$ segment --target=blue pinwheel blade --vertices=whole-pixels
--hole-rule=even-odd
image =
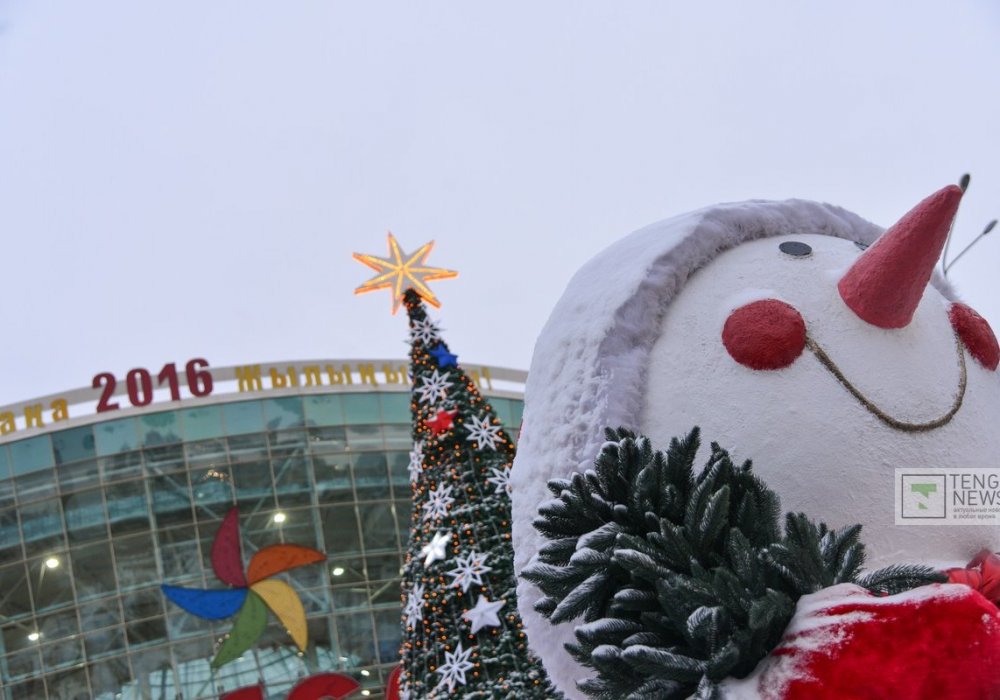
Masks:
[[[248,588],[222,589],[218,590],[187,588],[161,584],[161,588],[168,599],[186,611],[197,616],[207,619],[223,619],[231,616],[239,610],[245,601],[248,593]]]

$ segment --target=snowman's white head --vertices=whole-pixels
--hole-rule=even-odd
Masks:
[[[538,341],[529,375],[523,431],[513,471],[515,569],[521,571],[542,543],[530,523],[547,494],[546,481],[589,468],[603,441],[603,428],[623,426],[645,434],[659,447],[698,424],[706,440],[716,441],[740,458],[753,458],[756,472],[781,496],[783,509],[803,512],[836,527],[860,521],[871,563],[965,561],[983,547],[1000,545],[1000,533],[990,527],[897,527],[894,523],[894,475],[896,466],[1000,467],[1000,385],[997,342],[985,321],[956,300],[945,283],[932,274],[961,195],[959,188],[947,188],[926,199],[887,232],[841,209],[811,202],[752,202],[714,207],[639,230],[597,256],[573,278]],[[561,647],[572,640],[572,625],[552,626],[531,609],[540,594],[524,582],[517,593],[530,640],[558,685],[576,698],[573,681],[586,674]]]

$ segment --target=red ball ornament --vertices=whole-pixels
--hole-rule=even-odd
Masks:
[[[791,305],[775,299],[765,299],[742,306],[733,311],[727,319],[722,330],[722,340],[731,357],[739,363],[753,370],[777,370],[791,365],[801,354],[805,346],[806,336],[805,323],[800,313]]]

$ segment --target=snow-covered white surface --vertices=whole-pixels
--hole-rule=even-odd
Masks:
[[[721,342],[721,325],[736,305],[775,296],[801,308],[809,329],[856,384],[900,418],[936,417],[948,408],[957,380],[956,355],[942,300],[951,294],[938,278],[925,295],[912,330],[882,331],[837,311],[836,277],[861,253],[851,242],[872,243],[882,229],[838,207],[796,200],[720,205],[658,223],[627,236],[586,264],[572,279],[537,341],[527,384],[524,423],[512,473],[513,527],[516,571],[522,570],[544,542],[531,525],[539,505],[550,497],[546,482],[590,467],[602,444],[604,426],[622,426],[648,433],[657,448],[698,424],[706,441],[717,440],[740,457],[750,457],[781,496],[785,510],[803,510],[836,526],[861,521],[870,526],[863,535],[881,560],[913,559],[925,551],[936,559],[966,560],[984,543],[976,535],[964,554],[964,527],[938,533],[924,526],[904,535],[894,532],[891,470],[895,466],[931,466],[927,456],[958,466],[994,466],[1000,433],[992,428],[1000,417],[1000,392],[996,377],[970,359],[967,405],[951,425],[921,436],[893,431],[868,414],[807,351],[790,367],[778,372],[753,372],[731,360]],[[541,656],[552,679],[570,698],[583,698],[574,683],[592,673],[572,660],[562,646],[573,639],[573,623],[553,626],[532,609],[541,592],[523,580],[518,587],[519,605],[531,647]],[[805,238],[817,249],[811,259],[791,259],[778,253],[776,237]],[[944,542],[954,551],[942,552],[920,543],[927,536]],[[704,294],[689,292],[695,284],[706,286]],[[884,487],[869,488],[888,473]],[[724,262],[727,255],[736,256],[732,267]]]
[[[862,253],[853,243],[825,236],[798,234],[745,243],[723,254],[692,276],[684,290],[669,307],[649,356],[647,388],[639,428],[658,445],[697,422],[705,439],[718,441],[738,459],[752,458],[755,470],[780,496],[784,510],[801,511],[834,527],[859,523],[873,568],[893,562],[966,561],[982,549],[996,546],[999,534],[994,526],[895,526],[895,467],[987,468],[1000,466],[1000,378],[966,354],[968,385],[961,409],[947,425],[925,432],[904,432],[885,425],[856,400],[807,348],[793,364],[780,371],[755,371],[735,363],[720,340],[720,329],[733,309],[756,299],[775,298],[791,304],[805,319],[807,332],[867,398],[892,417],[910,422],[928,422],[947,413],[959,392],[960,366],[946,298],[933,287],[927,289],[910,325],[896,330],[880,329],[859,319],[841,300],[836,283]],[[795,258],[779,252],[779,242],[797,240],[813,247],[810,257]]]

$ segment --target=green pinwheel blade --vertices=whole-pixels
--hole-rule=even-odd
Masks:
[[[252,646],[264,631],[267,623],[267,606],[260,596],[249,590],[245,602],[240,610],[228,637],[222,644],[211,664],[212,669],[216,669],[236,659]]]

